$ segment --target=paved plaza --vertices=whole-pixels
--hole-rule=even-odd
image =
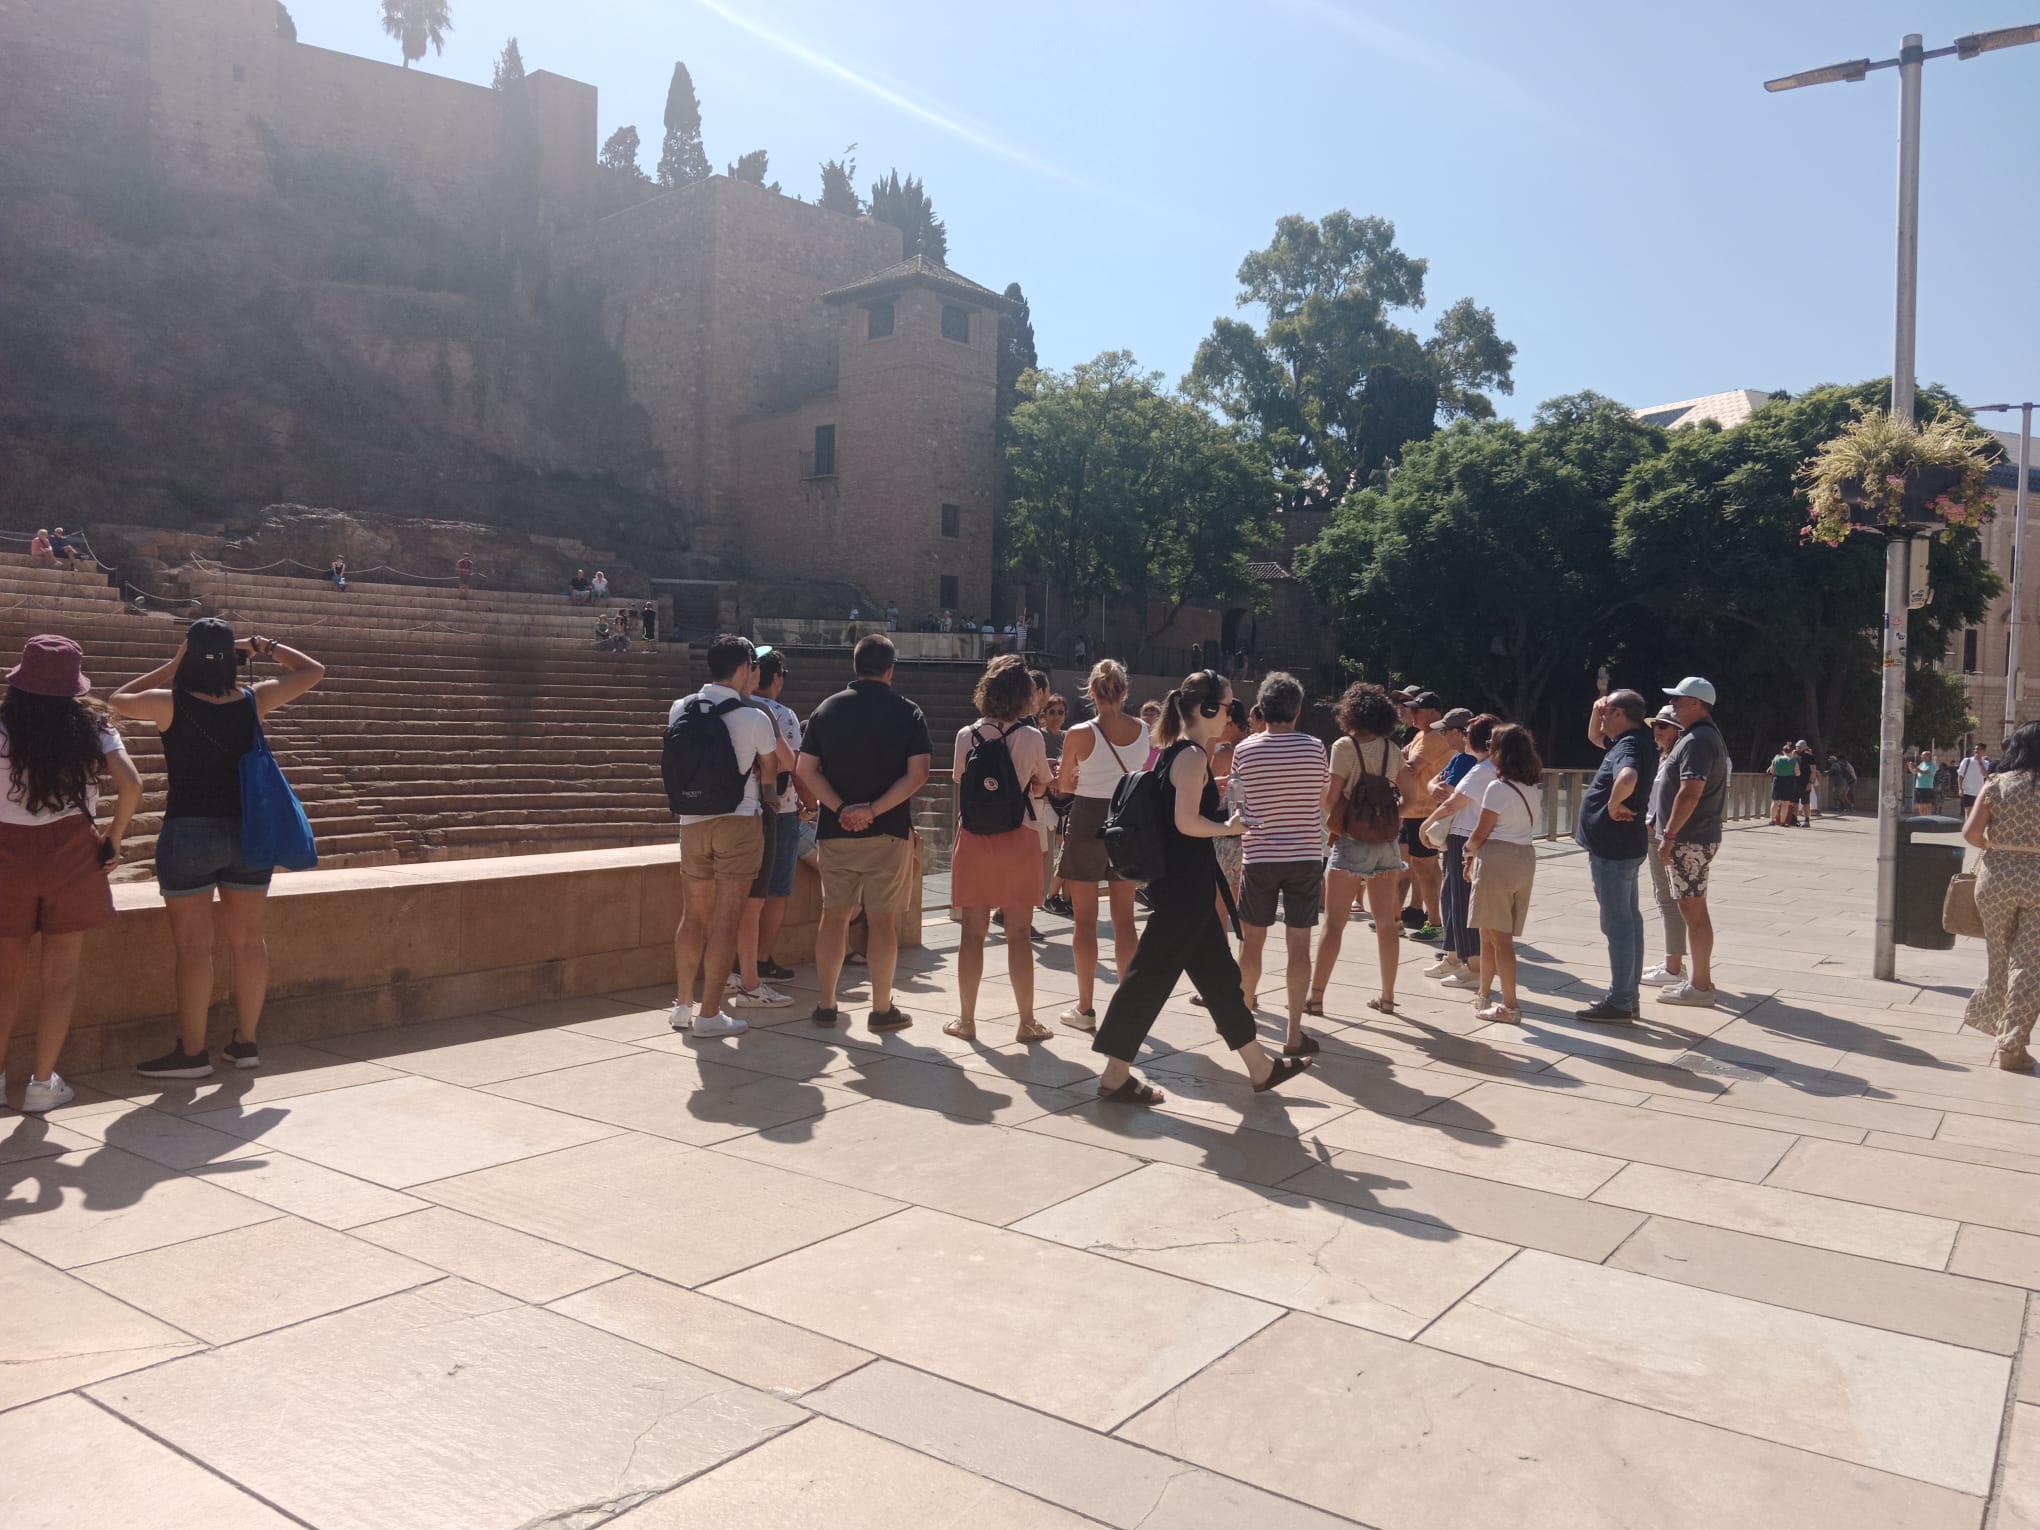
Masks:
[[[1901,953],[1902,984],[1868,979],[1875,833],[1859,821],[1731,830],[1716,870],[1719,1012],[1655,1006],[1627,1031],[1574,1023],[1606,968],[1582,855],[1545,846],[1526,948],[1525,1025],[1495,1028],[1417,974],[1431,951],[1406,943],[1401,1017],[1372,1015],[1374,941],[1355,926],[1315,1072],[1279,1096],[1253,1096],[1184,989],[1158,1025],[1143,1070],[1172,1096],[1159,1112],[1096,1102],[1086,1036],[1021,1047],[996,952],[975,1045],[951,1039],[954,925],[932,922],[901,983],[914,1028],[882,1039],[811,1026],[812,971],[744,1038],[697,1043],[667,1031],[664,991],[647,989],[269,1048],[262,1072],[167,1088],[101,1074],[47,1121],[0,1116],[0,1524],[73,1530],[499,1530],[1008,1527],[1765,1530],[2040,1526],[2040,1352],[2028,1357],[2028,1290],[2040,1287],[2040,1080],[1995,1072],[1958,1015],[1982,948]],[[1049,920],[1040,1014],[1051,1021],[1073,991],[1064,921]]]

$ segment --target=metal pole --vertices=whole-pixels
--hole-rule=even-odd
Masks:
[[[2023,546],[2026,526],[2028,465],[2031,453],[2031,437],[2034,403],[2021,404],[2022,418],[2015,495],[2015,521],[2010,577],[2010,598],[2004,724],[2004,735],[2007,739],[2017,724],[2017,698],[2021,656],[2022,593],[2024,563]]]
[[[1876,919],[1872,974],[1883,981],[1895,978],[1899,821],[1904,798],[1901,776],[1906,672],[1908,538],[1893,536],[1887,542],[1879,765],[1879,817]],[[1900,109],[1894,354],[1890,412],[1910,423],[1915,409],[1919,159],[1923,46],[1920,34],[1906,34],[1900,50]]]

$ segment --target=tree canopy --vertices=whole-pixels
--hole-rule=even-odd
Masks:
[[[649,184],[651,180],[639,163],[641,142],[638,130],[634,125],[625,125],[617,128],[604,143],[599,161],[605,168],[627,174],[639,182]]]
[[[1366,484],[1400,456],[1406,443],[1427,437],[1442,419],[1493,416],[1488,390],[1511,393],[1515,345],[1499,337],[1492,312],[1464,298],[1445,311],[1428,340],[1393,319],[1396,313],[1424,307],[1427,262],[1398,248],[1392,222],[1339,210],[1316,222],[1297,214],[1280,219],[1273,244],[1246,257],[1238,270],[1238,305],[1262,310],[1264,328],[1222,317],[1199,348],[1186,382],[1193,395],[1260,436],[1283,479],[1286,503],[1301,509],[1336,504],[1349,488]]]
[[[861,214],[864,208],[855,186],[857,144],[853,143],[846,147],[842,157],[824,162],[820,167],[821,188],[818,203],[829,210],[854,216]]]
[[[524,82],[526,71],[517,38],[513,36],[508,39],[495,64],[491,88],[500,91]]]
[[[713,172],[703,146],[700,106],[689,72],[684,62],[676,62],[670,82],[664,117],[665,134],[657,174],[659,185],[672,189],[706,177]]]
[[[449,0],[382,0],[382,25],[385,33],[400,43],[404,67],[424,58],[428,45],[435,54],[443,54],[445,35],[453,29]]]
[[[1025,377],[1039,366],[1030,308],[1019,282],[1011,282],[1003,294],[1015,307],[999,315],[997,373],[998,401],[997,411],[1002,427],[1019,401]]]
[[[914,177],[903,178],[896,169],[872,185],[868,209],[873,217],[902,230],[905,257],[921,255],[937,263],[946,265],[948,252],[946,228],[935,212],[922,182]]]
[[[765,186],[769,165],[769,155],[767,150],[761,148],[744,153],[738,160],[727,167],[727,173],[730,178]],[[767,189],[778,192],[780,187],[777,181],[770,183]]]
[[[1248,562],[1253,547],[1271,537],[1276,485],[1259,444],[1193,402],[1166,390],[1160,373],[1143,372],[1126,352],[1107,352],[1066,372],[1036,372],[1024,379],[1007,431],[1008,508],[1004,549],[1009,564],[1043,576],[1067,594],[1081,596],[1099,590],[1180,605],[1232,597],[1253,588]]]
[[[1297,554],[1295,569],[1339,614],[1348,662],[1369,677],[1415,679],[1453,700],[1532,724],[1556,754],[1570,753],[1600,666],[1650,696],[1683,674],[1706,674],[1723,696],[1717,715],[1739,760],[1765,760],[1786,735],[1866,758],[1874,743],[1883,558],[1880,539],[1859,535],[1832,549],[1803,541],[1806,508],[1795,478],[1802,461],[1851,417],[1854,403],[1884,398],[1882,382],[1775,399],[1731,431],[1709,425],[1663,433],[1611,400],[1588,393],[1547,401],[1527,431],[1504,421],[1462,418],[1427,440],[1411,442],[1385,485],[1348,496],[1319,540]],[[1977,622],[1999,585],[1974,530],[1957,530],[1931,547],[1932,604],[1910,617],[1912,715],[1924,735],[1947,738],[1960,730],[1959,682],[1932,667],[1954,631]]]

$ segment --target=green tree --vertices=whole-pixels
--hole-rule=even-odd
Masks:
[[[276,0],[276,32],[281,40],[293,42],[299,40],[294,20],[284,0]]]
[[[769,155],[767,150],[761,148],[747,152],[727,168],[727,174],[731,179],[745,181],[762,186],[767,186],[765,178],[769,168]],[[766,188],[774,192],[780,191],[780,184],[775,181]]]
[[[998,316],[997,390],[998,416],[1002,429],[1022,395],[1023,379],[1038,367],[1038,359],[1030,308],[1019,282],[1012,282],[1006,287],[1004,295],[1014,306]]]
[[[1160,373],[1142,372],[1127,352],[1108,352],[1067,372],[1032,373],[1024,382],[1006,434],[1009,505],[1003,550],[1008,564],[1080,599],[1102,589],[1169,607],[1158,633],[1184,604],[1221,599],[1251,590],[1250,551],[1271,536],[1275,483],[1259,446],[1186,398],[1165,391]]]
[[[936,213],[921,181],[913,177],[902,178],[896,169],[872,186],[868,209],[874,218],[902,229],[905,257],[920,255],[938,264],[946,265],[948,249],[945,225]]]
[[[819,205],[832,211],[857,217],[865,210],[855,186],[857,143],[847,146],[841,159],[824,162],[820,167],[821,185]]]
[[[1370,482],[1412,442],[1431,434],[1440,418],[1492,416],[1487,390],[1511,393],[1514,345],[1497,334],[1492,313],[1465,298],[1447,310],[1427,341],[1391,317],[1424,306],[1427,262],[1398,248],[1392,222],[1339,210],[1317,222],[1295,214],[1279,219],[1274,243],[1247,256],[1238,269],[1238,305],[1262,310],[1265,328],[1222,317],[1199,348],[1186,383],[1194,395],[1260,436],[1284,480],[1286,503],[1299,509],[1335,504],[1349,488]]]
[[[435,54],[443,54],[445,35],[453,29],[449,0],[382,0],[382,24],[384,32],[399,42],[405,68],[424,57],[429,46]]]
[[[625,125],[616,129],[604,143],[598,163],[606,168],[626,174],[641,183],[650,184],[650,179],[639,163],[641,144],[639,132],[634,125]]]
[[[685,62],[676,62],[669,87],[664,117],[665,135],[657,173],[659,185],[670,188],[681,186],[706,177],[712,173],[702,142],[700,106]]]
[[[495,64],[491,88],[500,91],[522,84],[527,75],[517,38],[513,36],[508,39]]]

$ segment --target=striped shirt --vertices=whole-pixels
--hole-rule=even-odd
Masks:
[[[1294,731],[1270,732],[1243,738],[1234,750],[1232,780],[1237,783],[1244,814],[1259,825],[1244,834],[1243,852],[1245,863],[1317,861],[1324,853],[1323,796],[1329,776],[1324,744],[1310,734]]]

